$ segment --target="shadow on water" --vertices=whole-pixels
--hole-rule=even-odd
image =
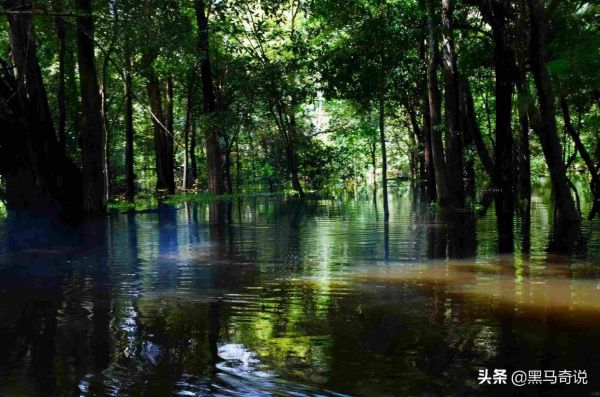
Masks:
[[[600,270],[592,259],[600,256],[600,225],[588,221],[567,240],[553,232],[552,208],[534,199],[530,211],[516,213],[513,228],[515,254],[497,255],[502,249],[493,210],[484,215],[437,210],[409,191],[400,189],[391,196],[389,222],[383,222],[370,194],[347,200],[289,200],[262,198],[206,204],[186,203],[140,214],[117,214],[74,230],[21,218],[8,218],[0,227],[0,396],[117,396],[222,395],[505,395],[514,391],[508,386],[480,386],[476,380],[479,368],[532,369],[586,369],[590,377],[589,385],[531,385],[518,390],[524,395],[600,392],[597,358],[600,353],[600,289]],[[567,243],[567,255],[554,253],[558,241]]]

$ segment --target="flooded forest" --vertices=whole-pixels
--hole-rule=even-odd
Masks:
[[[365,396],[598,395],[600,383],[600,3],[587,0],[0,0],[0,397],[199,396]]]

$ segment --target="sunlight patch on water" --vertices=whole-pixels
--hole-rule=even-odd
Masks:
[[[453,262],[445,264],[441,263],[369,269],[355,275],[355,280],[362,283],[389,286],[401,284],[408,284],[426,288],[445,287],[448,294],[475,300],[481,303],[488,302],[492,310],[514,310],[518,312],[534,313],[541,310],[558,314],[575,314],[600,315],[600,277],[594,275],[594,271],[583,266],[560,265],[554,264],[540,267],[518,266],[507,264]]]

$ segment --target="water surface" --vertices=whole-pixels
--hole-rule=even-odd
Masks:
[[[181,204],[139,214],[115,214],[75,232],[54,225],[8,217],[0,226],[0,396],[162,396],[363,395],[367,396],[504,395],[515,392],[508,386],[479,386],[477,380],[478,369],[587,369],[590,385],[526,386],[518,390],[522,395],[588,395],[600,391],[600,307],[599,226],[594,222],[584,224],[574,257],[549,254],[553,210],[538,199],[532,204],[531,233],[523,233],[523,221],[515,219],[515,255],[497,255],[497,236],[493,210],[481,217],[467,212],[440,214],[408,190],[397,190],[391,203],[391,222],[386,225],[369,197],[303,201],[258,197],[229,204]]]

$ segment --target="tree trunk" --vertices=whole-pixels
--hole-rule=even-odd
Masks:
[[[205,5],[204,0],[194,0],[195,11],[196,15],[198,30],[198,45],[201,59],[200,66],[200,70],[202,83],[203,105],[204,112],[207,116],[208,120],[208,124],[205,128],[205,134],[207,165],[208,186],[211,193],[219,195],[227,192],[224,169],[223,154],[220,145],[220,138],[221,132],[214,117],[218,111],[216,104],[209,49],[208,26],[208,21],[205,10]]]
[[[490,178],[493,179],[494,171],[494,163],[485,144],[477,119],[475,111],[473,99],[467,79],[461,79],[461,94],[464,111],[463,110],[464,124],[466,130],[475,147],[483,168]]]
[[[190,145],[190,150],[189,148],[190,156],[190,177],[189,184],[192,188],[196,182],[198,178],[198,170],[196,154],[196,123],[192,120],[191,130]]]
[[[125,136],[126,142],[125,157],[126,179],[126,192],[127,200],[131,203],[133,203],[135,198],[135,185],[134,162],[134,136],[133,113],[133,93],[131,56],[130,55],[129,41],[126,38],[125,51]]]
[[[48,216],[55,215],[71,218],[81,215],[83,202],[82,198],[81,173],[58,144],[50,114],[47,99],[36,52],[35,35],[31,11],[31,2],[20,0],[6,0],[1,3],[5,11],[18,10],[22,12],[7,14],[14,74],[11,74],[8,65],[0,59],[0,130],[7,133],[0,134],[0,173],[4,179],[5,189],[5,200],[9,210],[24,210]]]
[[[442,139],[443,127],[441,121],[441,96],[438,83],[437,72],[440,57],[439,53],[437,35],[436,29],[437,25],[433,5],[433,0],[425,0],[428,18],[429,44],[429,58],[427,72],[427,77],[429,108],[431,126],[430,130],[431,138],[431,144],[436,186],[437,199],[439,204],[443,206],[451,204],[451,200],[446,173],[446,169]]]
[[[545,43],[546,31],[546,19],[543,0],[528,0],[530,19],[530,60],[540,105],[540,120],[539,137],[549,170],[554,191],[559,215],[559,221],[566,224],[579,222],[580,218],[571,195],[566,174],[566,170],[562,161],[562,151],[558,136],[556,125],[556,112],[551,82],[545,61],[546,57]]]
[[[288,163],[292,185],[292,188],[297,191],[300,198],[304,198],[304,192],[300,182],[298,171],[296,155],[295,149],[294,138],[297,132],[296,129],[296,123],[295,116],[292,108],[292,113],[289,117],[289,130],[286,135],[286,147]]]
[[[105,212],[107,199],[106,178],[106,134],[102,112],[102,104],[96,72],[94,46],[94,23],[92,17],[92,0],[76,0],[76,8],[78,13],[77,22],[78,60],[80,79],[81,103],[81,145],[83,184],[83,204],[84,212],[88,214],[97,214]]]
[[[166,81],[166,111],[165,118],[167,131],[163,131],[165,149],[164,147],[165,165],[164,173],[166,177],[167,190],[170,195],[175,194],[174,161],[174,89],[172,76],[169,76]]]
[[[386,222],[389,218],[388,188],[387,179],[387,155],[385,133],[385,107],[384,94],[382,89],[381,91],[379,101],[379,129],[380,137],[379,135],[381,153],[382,169],[382,192],[383,198],[384,218]]]
[[[65,81],[66,77],[66,54],[67,48],[65,22],[63,16],[55,16],[54,21],[58,39],[58,62],[59,66],[58,75],[57,99],[59,120],[58,121],[58,143],[62,150],[66,151],[66,116],[67,112],[66,101],[66,85]],[[60,12],[61,8],[61,2],[58,0],[53,0],[53,7],[56,12]]]
[[[460,207],[464,204],[463,156],[463,147],[460,120],[459,97],[458,74],[452,29],[453,10],[452,9],[451,0],[442,0],[442,28],[444,41],[443,46],[443,63],[445,95],[446,139],[446,163],[447,179],[449,187],[449,193],[454,204]]]
[[[192,187],[191,179],[190,160],[190,133],[192,122],[193,105],[194,73],[191,73],[189,78],[187,90],[187,105],[184,127],[184,152],[183,175],[183,181],[182,186],[184,189],[188,189]]]
[[[147,78],[147,89],[151,109],[154,135],[155,153],[156,187],[156,191],[169,191],[168,170],[168,158],[166,133],[166,118],[163,111],[162,98],[160,83],[152,65],[148,65]]]
[[[513,139],[511,126],[512,118],[512,95],[516,77],[515,55],[508,43],[508,28],[507,23],[509,19],[508,11],[505,4],[497,0],[483,1],[480,6],[481,13],[492,29],[494,53],[495,86],[496,100],[495,151],[493,181],[495,189],[495,208],[500,238],[499,248],[500,252],[512,252],[513,248],[514,183]]]
[[[530,156],[530,148],[529,135],[530,125],[528,111],[530,98],[525,88],[523,79],[518,85],[519,97],[519,123],[520,127],[519,132],[519,138],[518,157],[517,161],[518,167],[518,185],[519,199],[528,203],[530,202],[531,194]]]
[[[594,197],[594,203],[593,208],[590,214],[590,219],[592,219],[596,214],[598,210],[598,203],[600,200],[600,178],[599,180],[597,169],[595,164],[581,140],[578,133],[574,128],[571,121],[568,103],[565,96],[560,96],[560,102],[565,128],[575,143],[576,149],[580,154],[585,163],[591,178],[591,182],[590,184],[592,193]]]

